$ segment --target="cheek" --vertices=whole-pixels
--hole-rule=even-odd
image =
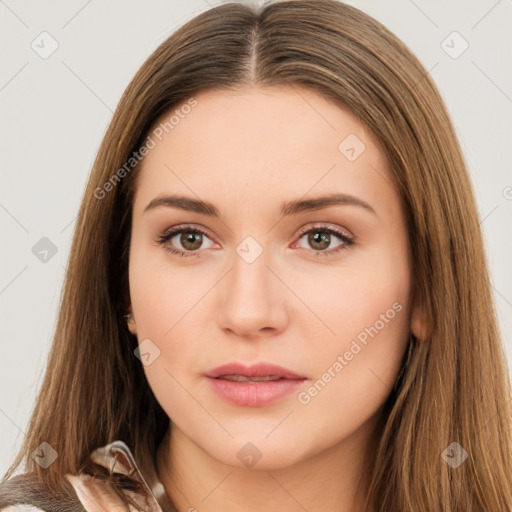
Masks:
[[[129,277],[130,297],[137,326],[139,340],[146,337],[158,339],[162,341],[173,338],[174,332],[179,324],[187,321],[186,317],[187,313],[201,297],[207,284],[197,273],[173,267],[170,262],[172,257],[162,248],[156,248],[151,246],[146,242],[133,238],[131,247],[129,269]]]
[[[409,332],[409,313],[410,277],[409,266],[406,249],[400,247],[385,249],[381,246],[357,253],[347,259],[342,268],[333,268],[312,286],[311,277],[307,275],[295,276],[295,289],[304,296],[308,289],[313,291],[308,295],[308,304],[313,311],[318,312],[318,316],[327,327],[323,355],[349,350],[352,341],[357,339],[363,344],[370,339],[382,340],[381,345],[392,345],[394,340],[398,343]]]
[[[143,366],[149,383],[157,399],[169,416],[172,410],[187,410],[192,403],[183,386],[187,386],[187,379],[192,379],[192,372],[200,373],[197,368],[198,354],[204,353],[204,347],[200,343],[207,343],[208,339],[204,334],[204,325],[212,315],[207,309],[207,291],[213,287],[215,275],[208,279],[205,273],[187,269],[178,269],[171,265],[167,253],[162,249],[148,248],[134,237],[130,253],[129,274],[130,297],[137,328],[137,336],[141,351],[147,346],[151,354],[151,363]]]
[[[375,415],[388,397],[396,380],[408,339],[408,332],[405,307],[400,303],[384,301],[380,304],[374,303],[360,311],[357,321],[348,319],[345,323],[346,330],[326,347],[315,360],[315,374],[309,386],[297,396],[298,408],[296,419],[310,425],[313,430],[322,430],[321,447],[328,447],[337,440],[348,437]],[[339,323],[340,331],[345,327]]]
[[[410,277],[406,246],[391,247],[386,250],[381,246],[373,251],[358,254],[357,262],[347,267],[347,272],[333,271],[326,294],[312,307],[319,307],[324,303],[322,318],[334,333],[326,336],[322,351],[315,352],[312,358],[315,376],[311,385],[297,400],[305,409],[304,414],[313,418],[317,413],[321,418],[327,410],[331,419],[332,436],[336,436],[336,429],[343,425],[348,428],[361,424],[378,410],[391,391],[398,374],[410,331],[409,310]]]
[[[193,342],[195,335],[193,331],[194,327],[189,321],[193,314],[193,307],[200,297],[200,293],[187,293],[198,284],[182,278],[181,272],[172,272],[168,267],[150,259],[151,255],[140,249],[136,249],[131,253],[129,275],[131,300],[137,327],[137,335],[140,352],[144,353],[146,346],[151,354],[150,361],[145,363],[143,368],[150,387],[160,405],[171,419],[191,416],[194,412],[194,404],[186,390],[189,386],[187,380],[192,376],[185,374],[195,368],[194,363],[197,359],[198,346]]]

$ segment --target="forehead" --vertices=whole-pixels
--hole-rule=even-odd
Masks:
[[[180,193],[198,196],[220,205],[221,210],[238,203],[245,197],[247,210],[252,208],[247,199],[256,198],[258,210],[264,207],[278,207],[282,202],[304,196],[340,192],[357,195],[366,201],[389,202],[398,200],[385,159],[374,136],[350,113],[312,90],[294,85],[265,88],[248,88],[238,91],[205,91],[165,113],[153,126],[149,134],[155,145],[143,159],[137,183],[134,210],[142,208],[159,193]]]

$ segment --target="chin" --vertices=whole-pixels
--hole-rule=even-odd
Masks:
[[[299,446],[291,442],[285,443],[283,438],[272,440],[271,438],[267,439],[262,436],[243,435],[229,440],[229,442],[209,447],[205,446],[202,448],[219,462],[237,468],[252,470],[279,470],[293,465],[308,457],[308,455],[304,450],[304,443],[301,441]]]

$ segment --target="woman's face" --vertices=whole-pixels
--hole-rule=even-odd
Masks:
[[[157,399],[170,418],[175,432],[218,461],[235,466],[284,467],[367,434],[395,381],[411,329],[418,325],[416,310],[410,304],[411,282],[408,240],[404,212],[386,162],[373,137],[353,116],[307,88],[276,87],[267,89],[249,88],[241,92],[209,91],[198,95],[166,125],[155,125],[138,180],[134,203],[129,268],[130,297],[145,374]],[[172,112],[161,119],[168,122]]]

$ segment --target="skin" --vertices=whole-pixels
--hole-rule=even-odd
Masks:
[[[129,270],[131,308],[139,343],[148,338],[161,352],[144,370],[155,396],[171,420],[171,427],[158,452],[157,466],[160,479],[180,511],[285,510],[290,511],[359,510],[355,503],[357,481],[380,411],[396,379],[411,330],[420,339],[424,328],[421,311],[411,303],[411,266],[404,210],[384,157],[374,137],[351,114],[307,88],[282,86],[264,89],[254,87],[237,91],[207,91],[195,96],[198,104],[144,158],[134,198]],[[248,364],[263,361],[281,365],[307,377],[301,390],[305,392],[331,367],[331,380],[307,403],[301,403],[294,392],[264,407],[242,407],[227,402],[213,393],[204,373],[233,360]],[[350,194],[369,204],[374,212],[357,205],[344,204],[287,216],[280,214],[281,202],[314,197],[335,192]],[[151,200],[165,194],[179,194],[213,203],[221,213],[220,218],[161,205],[144,212]],[[366,327],[372,326],[397,302],[401,308],[356,355],[333,376],[332,366]],[[318,252],[332,251],[344,243],[335,234],[324,244],[299,233],[302,229],[317,228],[319,222],[342,230],[356,241],[329,256]],[[166,229],[184,223],[206,231],[207,237],[190,243],[176,234],[163,245],[155,241]],[[352,162],[337,147],[351,133],[365,144],[365,150]],[[254,238],[264,252],[250,264],[235,251],[248,235]],[[250,441],[262,456],[253,467],[248,467],[236,453]],[[182,257],[170,253],[165,247],[198,251],[198,255]],[[367,484],[363,471],[362,488]]]

